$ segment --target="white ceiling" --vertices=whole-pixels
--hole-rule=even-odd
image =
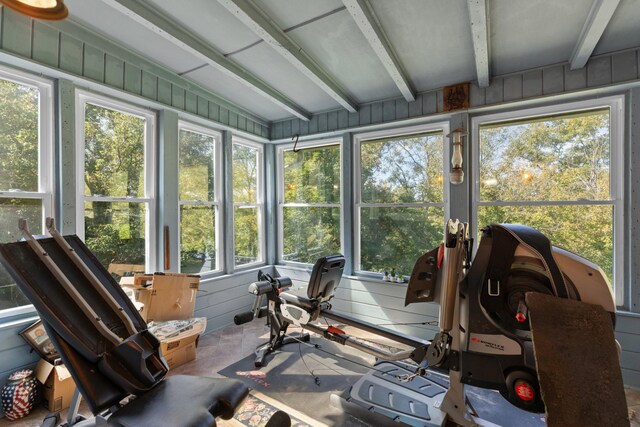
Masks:
[[[355,5],[368,11],[368,21],[387,44],[398,70],[415,93],[439,88],[445,85],[477,80],[476,55],[489,61],[489,77],[553,64],[570,62],[575,48],[585,34],[598,42],[586,53],[602,54],[640,46],[640,0],[221,0],[65,0],[70,12],[70,19],[163,66],[264,119],[270,121],[342,108],[350,103],[357,109],[360,104],[403,96],[401,89],[376,53],[375,47],[350,12]],[[242,71],[240,77],[232,75],[217,63],[180,44],[156,19],[158,13],[169,22],[169,31],[185,32],[213,50],[216,55]],[[487,19],[474,29],[486,30],[488,51],[474,50],[470,10],[486,2]],[[128,10],[131,2],[146,5],[151,14]],[[246,7],[255,9],[249,16],[255,23],[237,18]],[[270,34],[286,34],[281,41],[269,43]],[[598,23],[603,29],[587,26],[592,21]],[[290,50],[283,53],[282,44],[290,45]]]

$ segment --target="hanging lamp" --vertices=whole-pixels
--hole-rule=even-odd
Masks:
[[[65,19],[68,15],[68,10],[62,0],[0,0],[0,4],[7,6],[7,7],[27,16],[38,19],[49,20],[60,20]]]

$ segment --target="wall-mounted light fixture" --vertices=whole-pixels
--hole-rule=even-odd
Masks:
[[[457,128],[449,133],[447,136],[451,138],[452,150],[452,155],[451,159],[452,167],[450,174],[450,180],[451,184],[461,184],[464,180],[464,174],[462,166],[463,162],[463,145],[462,138],[468,134],[464,128]]]
[[[68,10],[62,0],[0,0],[0,4],[4,5],[20,13],[28,16],[34,18],[46,20],[60,20],[65,19],[68,15]]]

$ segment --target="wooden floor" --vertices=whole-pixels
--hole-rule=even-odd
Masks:
[[[255,321],[241,326],[230,326],[220,330],[209,333],[201,337],[197,351],[197,356],[196,360],[171,370],[170,375],[179,374],[198,375],[212,377],[222,377],[216,372],[252,353],[257,345],[263,343],[268,337],[268,330],[262,322]],[[0,419],[0,427],[32,427],[39,426],[48,411],[43,408],[37,408],[28,416],[22,419],[14,421],[9,421],[3,418]],[[626,394],[632,427],[640,427],[640,390],[627,389]],[[85,405],[81,404],[80,413],[90,417],[90,413]],[[217,426],[228,427],[232,425],[220,419]],[[66,411],[62,412],[61,416],[66,417]]]

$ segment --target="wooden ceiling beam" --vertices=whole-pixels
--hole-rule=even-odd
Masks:
[[[310,120],[310,114],[280,92],[237,64],[227,58],[220,52],[205,43],[148,6],[137,0],[102,0],[107,4],[120,11],[147,28],[188,52],[201,59],[208,64],[221,71],[295,116],[306,121]]]
[[[573,70],[584,67],[589,59],[612,17],[621,0],[594,0],[590,11],[571,56],[570,61],[570,69]]]
[[[314,60],[281,29],[274,23],[272,19],[261,10],[250,0],[217,0],[222,5],[256,34],[266,42],[297,69],[346,109],[350,112],[356,112],[358,109],[357,105],[338,84],[335,80],[316,64]]]
[[[416,100],[415,92],[396,54],[368,0],[341,0],[352,17],[367,41],[404,97],[407,102],[412,102]]]
[[[488,87],[490,82],[490,59],[489,20],[488,5],[486,0],[468,0],[469,17],[470,21],[473,47],[476,67],[477,80],[480,87]]]

